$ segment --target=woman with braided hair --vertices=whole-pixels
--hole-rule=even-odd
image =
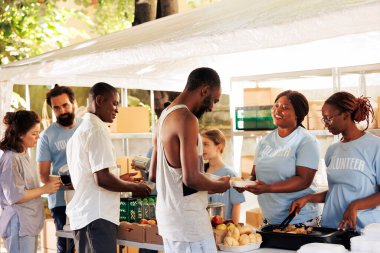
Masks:
[[[322,120],[330,132],[334,135],[342,134],[342,136],[339,142],[332,144],[328,149],[325,156],[327,171],[329,190],[324,192],[308,195],[292,202],[291,211],[297,208],[297,212],[308,203],[325,203],[322,218],[322,227],[328,227],[342,229],[350,228],[356,230],[361,230],[368,224],[380,222],[380,194],[379,190],[380,182],[380,138],[373,135],[365,131],[368,127],[370,117],[374,114],[373,109],[367,97],[361,97],[357,98],[348,92],[337,92],[328,98],[325,102],[322,108]],[[356,124],[362,121],[367,121],[367,127],[363,130],[358,129]]]

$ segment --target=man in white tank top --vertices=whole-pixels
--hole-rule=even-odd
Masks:
[[[210,221],[206,208],[208,203],[207,192],[222,193],[230,188],[229,177],[224,177],[215,182],[203,174],[202,141],[200,137],[198,119],[206,112],[212,111],[213,105],[219,101],[221,94],[220,80],[218,74],[210,68],[198,68],[191,72],[184,90],[161,114],[153,141],[153,150],[151,164],[150,181],[156,181],[157,195],[157,201],[156,214],[159,231],[164,240],[164,253],[202,252],[207,253],[217,252]]]

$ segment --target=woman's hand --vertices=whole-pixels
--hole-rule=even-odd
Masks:
[[[338,229],[346,230],[348,227],[354,230],[356,230],[357,211],[359,211],[358,210],[355,203],[353,201],[346,209],[343,215],[343,217],[339,224]]]
[[[244,189],[254,194],[258,195],[263,193],[267,193],[271,192],[270,188],[270,184],[266,184],[265,182],[258,180],[256,180],[256,184],[252,186],[248,186]]]
[[[61,186],[61,182],[58,180],[53,180],[55,181],[50,181],[46,183],[46,184],[42,186],[43,190],[43,192],[49,194],[56,193],[58,191]]]
[[[296,211],[296,215],[298,215],[303,207],[309,202],[308,197],[309,196],[305,196],[293,201],[291,205],[289,213],[292,213],[295,209]]]

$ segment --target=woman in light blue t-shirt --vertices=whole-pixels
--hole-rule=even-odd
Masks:
[[[332,134],[336,135],[340,134],[342,137],[339,142],[332,144],[328,149],[325,156],[329,190],[324,192],[303,197],[293,202],[292,209],[298,209],[297,211],[304,207],[306,203],[325,203],[322,216],[322,226],[341,229],[352,228],[350,229],[361,230],[368,224],[380,222],[380,138],[359,129],[356,124],[362,121],[366,121],[368,127],[370,114],[373,118],[373,109],[368,98],[364,97],[357,98],[348,92],[337,92],[328,98],[325,102],[322,108],[322,119],[325,125]]]
[[[279,94],[275,100],[272,110],[273,122],[278,128],[267,135],[261,140],[257,146],[251,176],[251,180],[256,180],[257,184],[255,186],[247,187],[246,190],[258,195],[258,201],[263,213],[264,221],[270,224],[279,224],[288,216],[291,203],[295,200],[303,196],[317,192],[317,188],[313,181],[316,172],[318,168],[320,150],[319,145],[315,137],[302,127],[302,123],[309,110],[308,102],[304,95],[296,91],[287,90]],[[318,205],[309,203],[291,223],[296,224],[301,223],[314,226],[318,224],[320,213]]]
[[[237,175],[234,171],[226,166],[222,158],[222,154],[225,146],[225,136],[220,130],[216,129],[211,129],[201,133],[203,144],[203,156],[204,160],[207,160],[205,171],[209,173],[213,174],[217,176],[225,176],[236,177]],[[230,189],[223,193],[209,194],[209,198],[210,202],[217,203],[221,203],[225,204],[225,219],[232,219],[235,224],[239,223],[240,211],[240,203],[245,201],[244,194],[237,192],[234,188],[230,188]]]

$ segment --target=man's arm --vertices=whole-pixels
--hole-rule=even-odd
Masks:
[[[152,142],[153,147],[152,154],[150,162],[150,168],[149,177],[149,181],[154,182],[156,182],[156,178],[157,162],[157,128],[156,128],[153,135]]]
[[[45,183],[49,182],[50,169],[51,165],[51,161],[41,161],[43,162],[38,162],[39,173],[40,175],[41,182],[45,184]]]
[[[110,173],[108,168],[106,168],[101,170],[94,173],[94,177],[96,182],[98,186],[110,191],[115,192],[131,192],[135,195],[139,197],[146,197],[150,195],[151,189],[145,184],[136,183],[132,182],[124,181],[120,179],[111,173]]]
[[[210,180],[207,176],[200,172],[199,164],[199,160],[197,147],[198,135],[198,122],[196,118],[188,115],[184,117],[184,120],[179,122],[178,131],[178,136],[180,144],[180,158],[183,175],[183,181],[185,185],[193,189],[201,191],[210,191],[216,193],[222,193],[226,191],[230,188],[229,181],[229,177],[223,177],[217,181]]]

